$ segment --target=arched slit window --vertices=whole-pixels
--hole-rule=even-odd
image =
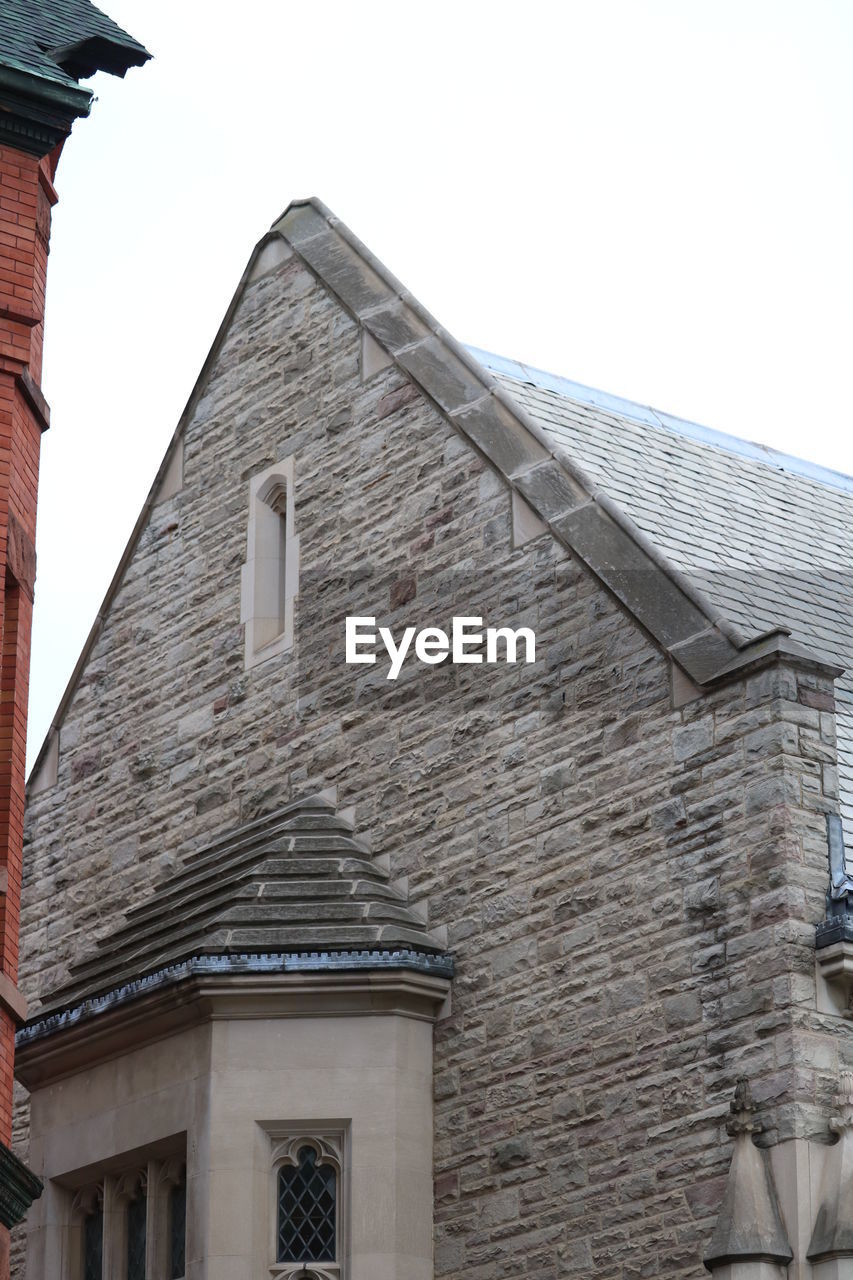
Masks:
[[[245,664],[247,668],[291,647],[293,643],[293,604],[297,591],[298,559],[298,539],[294,529],[294,459],[288,458],[252,478],[250,482],[247,557],[243,570],[241,597],[241,620],[245,625]]]
[[[97,1203],[85,1217],[83,1221],[83,1280],[102,1280],[104,1219],[102,1203]]]
[[[318,1160],[318,1154],[313,1147],[306,1144],[297,1151],[297,1165],[281,1165],[278,1176],[278,1202],[277,1261],[282,1262],[335,1262],[337,1247],[337,1172],[333,1166]]]
[[[171,1187],[169,1195],[169,1280],[182,1280],[185,1274],[186,1234],[186,1182],[182,1180]]]
[[[127,1280],[146,1280],[147,1228],[147,1198],[143,1191],[127,1203],[126,1236],[127,1249],[126,1270]]]

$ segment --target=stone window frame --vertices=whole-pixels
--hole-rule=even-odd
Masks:
[[[348,1276],[348,1146],[349,1122],[326,1125],[263,1125],[270,1142],[269,1255],[270,1259],[269,1274],[276,1280],[347,1280]],[[282,1262],[277,1260],[278,1247],[278,1192],[279,1172],[283,1166],[297,1167],[298,1153],[304,1146],[309,1146],[316,1152],[318,1164],[330,1165],[336,1172],[336,1257],[334,1262]]]
[[[126,1280],[127,1262],[127,1206],[144,1188],[146,1199],[146,1276],[164,1277],[168,1274],[170,1238],[170,1193],[172,1187],[186,1180],[185,1154],[181,1153],[162,1159],[150,1159],[133,1163],[116,1171],[93,1174],[87,1182],[71,1193],[70,1208],[66,1229],[68,1246],[64,1253],[67,1259],[62,1280],[84,1280],[84,1221],[97,1206],[103,1213],[102,1276],[106,1280]]]
[[[70,1262],[68,1280],[84,1280],[85,1272],[85,1221],[99,1211],[102,1216],[102,1259],[106,1224],[105,1191],[103,1180],[90,1183],[78,1190],[72,1199],[70,1221],[67,1230],[69,1247],[68,1254]]]
[[[251,477],[249,484],[249,510],[247,530],[246,560],[242,568],[241,587],[241,623],[245,626],[244,665],[247,670],[292,648],[294,641],[294,606],[298,592],[299,538],[295,531],[295,457],[289,456]]]

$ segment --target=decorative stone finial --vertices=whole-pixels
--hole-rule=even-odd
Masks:
[[[835,1098],[836,1114],[829,1120],[830,1129],[839,1135],[839,1141],[826,1152],[820,1201],[807,1257],[812,1264],[836,1262],[839,1267],[849,1265],[848,1261],[853,1253],[853,1072],[843,1070],[840,1074]],[[840,1269],[826,1273],[839,1276],[848,1274]]]
[[[847,1071],[842,1071],[839,1078],[839,1082],[835,1097],[835,1102],[837,1113],[830,1121],[830,1129],[834,1132],[840,1134],[849,1129],[853,1129],[853,1072]]]
[[[729,1136],[735,1137],[741,1134],[756,1134],[762,1132],[764,1126],[760,1121],[754,1118],[754,1106],[748,1077],[742,1076],[737,1079],[734,1097],[730,1104],[731,1115],[726,1124],[726,1129]]]
[[[735,1141],[726,1187],[713,1233],[704,1262],[706,1269],[713,1272],[719,1268],[730,1268],[735,1264],[753,1264],[761,1270],[738,1270],[738,1275],[744,1278],[770,1275],[763,1265],[787,1266],[793,1256],[780,1213],[770,1165],[765,1153],[755,1146],[753,1138],[764,1127],[754,1116],[754,1105],[748,1078],[739,1077],[725,1128]]]

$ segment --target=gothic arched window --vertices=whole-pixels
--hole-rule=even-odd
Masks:
[[[249,487],[249,514],[247,536],[247,558],[242,570],[241,589],[241,622],[245,624],[245,665],[247,669],[292,647],[294,636],[294,602],[298,588],[298,551],[299,539],[294,526],[294,457],[289,457],[253,477]]]
[[[284,1164],[279,1168],[277,1192],[278,1213],[277,1234],[277,1261],[282,1262],[335,1262],[337,1250],[337,1224],[338,1176],[334,1165],[325,1161],[314,1147],[306,1143],[298,1148],[295,1164]]]

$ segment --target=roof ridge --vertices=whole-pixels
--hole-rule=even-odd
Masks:
[[[575,401],[615,413],[622,417],[723,449],[728,452],[853,494],[853,476],[755,441],[751,441],[612,393],[601,390],[529,364],[496,354],[468,344],[466,349],[492,372],[525,382]]]

